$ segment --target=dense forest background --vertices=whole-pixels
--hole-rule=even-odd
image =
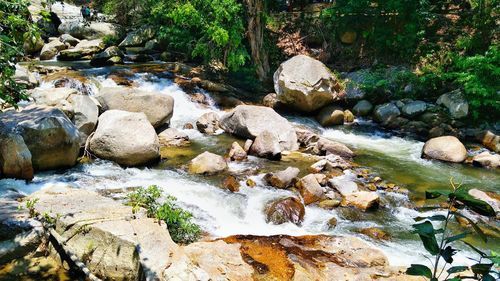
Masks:
[[[462,91],[470,103],[474,118],[485,117],[499,117],[500,107],[499,91],[500,75],[498,41],[499,0],[403,0],[315,1],[299,0],[293,1],[249,0],[94,0],[89,4],[100,12],[115,15],[114,21],[132,29],[146,25],[153,26],[157,31],[157,38],[168,52],[169,59],[211,66],[249,89],[264,91],[272,89],[272,74],[279,64],[293,55],[306,54],[319,59],[335,71],[346,72],[362,69],[371,69],[364,81],[365,89],[382,100],[405,97],[431,100],[444,93],[455,90]],[[0,0],[0,65],[2,69],[0,76],[0,97],[8,102],[20,99],[22,93],[11,79],[15,62],[22,59],[28,44],[36,44],[38,36],[44,32],[42,24],[31,23],[27,9],[29,2],[22,0]],[[121,38],[105,38],[110,45]],[[50,22],[50,13],[46,12],[45,20]],[[81,6],[83,1],[72,1]]]

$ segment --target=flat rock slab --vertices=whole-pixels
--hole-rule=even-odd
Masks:
[[[100,278],[114,280],[139,280],[141,272],[145,275],[146,280],[155,280],[159,279],[163,270],[168,264],[173,253],[179,248],[172,240],[165,225],[148,218],[143,213],[133,214],[131,208],[109,198],[103,197],[95,192],[65,187],[54,186],[34,193],[30,197],[39,199],[35,209],[42,214],[47,214],[56,219],[56,231],[64,240],[66,247],[82,261],[86,264],[90,271]]]

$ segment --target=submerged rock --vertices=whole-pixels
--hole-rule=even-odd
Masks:
[[[301,111],[308,112],[312,112],[325,106],[339,99],[342,90],[337,77],[321,62],[305,55],[297,55],[280,65],[274,76],[275,91],[278,95],[279,100],[284,104]]]
[[[90,151],[98,157],[113,161],[121,165],[132,166],[144,165],[160,158],[159,148],[160,148],[158,137],[153,127],[149,122],[145,114],[141,113],[128,112],[119,110],[108,110],[99,117],[99,122],[96,130],[90,142]]]
[[[297,168],[293,167],[289,167],[284,170],[272,173],[269,173],[264,176],[264,180],[270,185],[274,187],[283,189],[288,187],[294,184],[294,181],[299,174],[300,172],[301,171]]]
[[[221,127],[227,132],[243,138],[255,139],[260,134],[264,131],[273,132],[278,139],[281,149],[286,150],[298,150],[297,137],[295,131],[290,123],[272,109],[263,106],[240,105],[230,112],[225,114],[220,120]]]
[[[289,197],[287,198],[282,198],[268,204],[268,205],[265,209],[266,219],[266,223],[281,224],[289,222],[299,225],[302,223],[305,213],[305,209],[304,205],[300,201],[300,200],[294,197]]]
[[[226,162],[222,156],[205,151],[205,152],[199,155],[190,161],[189,166],[189,172],[195,174],[199,174],[212,175],[223,171],[227,169],[228,167]]]
[[[467,155],[467,151],[463,144],[454,136],[443,136],[428,140],[425,144],[422,151],[422,157],[426,157],[443,161],[450,162],[461,163],[466,159]]]
[[[143,112],[153,127],[157,128],[169,123],[173,114],[174,102],[173,98],[171,96],[155,92],[144,91],[136,88],[116,87],[105,87],[107,88],[102,88],[96,98],[101,103],[103,111],[110,110],[120,110],[132,112]]]

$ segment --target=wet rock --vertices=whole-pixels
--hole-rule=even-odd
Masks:
[[[55,57],[58,53],[60,51],[68,48],[67,45],[62,42],[58,40],[54,40],[44,45],[40,52],[40,60],[49,60]]]
[[[455,137],[451,136],[442,136],[444,137],[439,137],[428,140],[425,144],[422,151],[422,157],[425,157],[442,161],[459,163],[464,161],[467,156],[467,151],[463,144]]]
[[[324,209],[331,210],[341,205],[341,201],[333,199],[328,199],[326,200],[322,200],[318,205],[319,207]]]
[[[342,125],[344,122],[344,112],[342,108],[335,106],[328,106],[324,108],[323,108],[316,117],[316,118],[321,125],[325,127],[337,125]]]
[[[445,94],[441,95],[436,102],[439,105],[445,106],[448,110],[451,117],[455,119],[465,118],[468,114],[469,104],[463,96],[460,91],[455,91]]]
[[[295,131],[290,123],[284,118],[278,114],[271,108],[261,106],[239,105],[233,110],[220,118],[220,125],[226,132],[245,138],[253,139],[266,130],[274,133],[278,139],[281,149],[286,150],[298,150],[297,137]]]
[[[233,176],[229,176],[224,179],[222,184],[224,189],[226,189],[232,192],[239,192],[240,186],[240,184],[238,180]]]
[[[169,123],[173,114],[174,102],[173,98],[170,96],[155,92],[149,92],[134,88],[118,87],[108,87],[106,88],[102,88],[96,97],[102,106],[103,111],[110,110],[120,110],[132,112],[141,112],[145,114],[153,127],[157,128]]]
[[[59,55],[57,57],[58,60],[65,61],[70,61],[86,59],[90,59],[95,54],[101,51],[105,48],[105,44],[103,43],[101,39],[97,39],[93,40],[83,40],[79,43],[73,48],[60,51]]]
[[[356,183],[350,180],[345,179],[341,178],[334,178],[328,181],[329,185],[336,189],[341,195],[345,197],[346,196],[359,191],[358,186]]]
[[[366,116],[370,114],[373,108],[373,106],[369,101],[365,100],[360,100],[353,108],[353,113],[357,116]]]
[[[22,137],[31,154],[32,165],[35,170],[48,170],[75,166],[79,151],[80,136],[78,130],[62,111],[57,108],[31,105],[19,111],[10,110],[5,112],[0,115],[0,119],[8,131],[17,133]]]
[[[404,116],[411,118],[413,118],[425,112],[427,108],[427,104],[425,102],[421,101],[413,101],[411,102],[406,104],[402,107],[401,111]]]
[[[275,90],[278,95],[279,100],[286,105],[301,111],[308,112],[312,112],[329,104],[338,99],[342,90],[337,77],[321,62],[305,55],[298,55],[281,64],[277,71],[275,72],[274,77]]]
[[[329,229],[332,229],[336,227],[337,223],[337,219],[334,217],[332,217],[332,218],[328,220],[327,224]]]
[[[251,179],[247,179],[246,181],[246,185],[249,187],[254,187],[256,186],[256,182],[255,181]]]
[[[247,153],[237,142],[233,142],[229,152],[228,155],[229,158],[234,161],[241,161],[246,159],[247,157]]]
[[[341,205],[344,206],[352,206],[366,211],[366,210],[374,208],[378,206],[380,201],[378,194],[374,192],[359,191],[349,194],[348,194],[344,197]]]
[[[318,155],[328,155],[332,154],[340,156],[344,158],[351,158],[355,156],[354,152],[348,148],[348,147],[343,144],[330,140],[326,138],[320,137],[320,138],[316,145],[314,149],[314,153]]]
[[[200,117],[198,119],[196,122],[196,126],[198,130],[202,133],[211,135],[216,133],[220,129],[219,122],[219,117],[217,113],[213,112],[209,112],[204,114]]]
[[[194,129],[194,126],[190,123],[186,123],[185,125],[184,123],[183,129]]]
[[[292,197],[287,198],[279,199],[275,201],[268,204],[265,209],[266,219],[266,223],[281,224],[289,222],[299,225],[302,223],[305,213],[305,207],[298,198]]]
[[[299,144],[304,147],[307,147],[318,141],[320,137],[319,135],[311,131],[311,130],[299,128],[295,128],[295,130]]]
[[[275,133],[265,130],[258,135],[255,139],[250,149],[249,153],[256,156],[273,160],[281,160],[281,147],[278,138]]]
[[[144,165],[160,158],[159,147],[160,147],[158,137],[153,127],[149,122],[145,114],[118,110],[108,110],[99,117],[99,122],[96,130],[90,142],[90,151],[98,157],[113,161],[121,165],[132,166]]]
[[[486,151],[474,156],[472,160],[474,166],[490,168],[494,169],[500,167],[500,155],[496,154],[494,155]]]
[[[274,108],[272,109],[276,108],[279,103],[278,96],[276,93],[270,93],[265,96],[262,101],[262,105],[266,106],[267,107]]]
[[[91,62],[89,63],[93,66],[107,66],[115,64],[115,62],[119,62],[123,60],[124,54],[119,48],[115,46],[112,46],[107,48],[103,51],[93,56]],[[115,58],[119,58],[119,61],[115,60]]]
[[[270,185],[274,187],[283,189],[288,187],[294,184],[294,181],[299,174],[300,172],[301,171],[297,168],[293,167],[289,167],[284,170],[272,173],[269,173],[264,176],[264,180]]]
[[[190,145],[189,136],[183,132],[178,130],[175,128],[169,128],[164,130],[160,133],[158,135],[160,145],[166,146],[169,147],[181,147]]]
[[[500,136],[495,134],[491,131],[487,130],[487,131],[480,132],[476,137],[477,140],[483,145],[487,148],[495,152],[500,153]]]
[[[34,171],[32,164],[32,156],[22,137],[16,134],[7,132],[0,122],[0,176],[7,178],[13,178],[29,180],[33,179]]]
[[[127,35],[123,41],[119,44],[119,47],[135,47],[144,45],[147,41],[151,40],[155,35],[156,31],[153,27],[149,26],[144,26],[140,28],[127,34]]]
[[[227,169],[227,164],[223,157],[216,154],[211,153],[206,151],[199,155],[190,161],[189,166],[189,172],[193,174],[198,174],[211,175],[222,172]]]
[[[308,205],[317,202],[323,198],[324,193],[324,189],[319,183],[316,178],[314,174],[310,174],[300,179],[297,183],[297,186],[304,201],[304,204]]]
[[[350,123],[354,122],[355,117],[354,117],[353,113],[349,110],[344,110],[344,123]]]
[[[375,120],[376,121],[383,124],[387,122],[392,118],[394,118],[398,117],[401,113],[397,106],[392,103],[385,103],[387,104],[380,105],[375,107],[374,111],[373,116]]]
[[[87,24],[80,20],[73,20],[69,21],[66,21],[59,25],[58,30],[60,34],[68,34],[76,38],[80,39],[84,39],[91,40],[105,37],[106,36],[112,37],[119,38],[123,35],[124,31],[123,27],[117,24],[102,22],[91,22]]]
[[[69,44],[71,46],[76,46],[80,41],[80,40],[74,37],[69,34],[63,34],[59,37],[59,41],[65,44]]]
[[[378,240],[389,240],[390,238],[390,237],[387,233],[382,230],[378,228],[372,227],[368,228],[365,228],[360,230],[360,234],[361,233],[373,239]]]
[[[331,171],[339,169],[342,170],[350,169],[352,166],[352,164],[345,160],[340,156],[334,154],[330,154],[325,157],[326,163],[324,169],[328,171]]]

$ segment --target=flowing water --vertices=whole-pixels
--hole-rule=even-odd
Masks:
[[[191,137],[192,145],[188,148],[164,148],[161,153],[166,159],[153,167],[133,168],[124,168],[109,161],[97,160],[89,164],[81,164],[71,169],[38,173],[31,183],[8,179],[0,180],[0,197],[11,189],[28,194],[52,185],[68,185],[102,192],[121,190],[131,187],[157,185],[167,194],[177,197],[179,204],[193,213],[196,221],[211,237],[222,237],[235,234],[252,234],[261,235],[284,234],[295,235],[312,234],[355,235],[383,250],[393,265],[408,265],[413,262],[425,262],[423,249],[417,237],[410,232],[414,217],[425,215],[415,210],[412,203],[421,201],[423,192],[429,188],[447,188],[450,177],[471,187],[476,187],[485,190],[500,191],[500,173],[468,166],[439,163],[420,159],[423,142],[393,136],[380,130],[372,123],[360,120],[357,125],[326,130],[310,118],[295,116],[286,116],[293,122],[310,126],[319,130],[323,136],[345,143],[357,151],[356,162],[371,169],[385,179],[410,190],[409,196],[379,191],[383,198],[383,207],[376,211],[367,213],[341,208],[331,211],[307,205],[305,219],[301,227],[293,224],[274,225],[265,223],[263,208],[270,200],[294,195],[291,191],[274,189],[265,185],[262,178],[264,172],[282,169],[291,164],[303,170],[311,164],[311,160],[289,156],[279,163],[252,157],[245,163],[230,163],[230,171],[240,172],[257,167],[261,173],[252,177],[258,185],[250,189],[243,183],[239,193],[230,193],[220,188],[221,177],[205,177],[189,175],[181,167],[204,150],[224,154],[235,139],[224,134],[216,136],[204,136],[197,131],[182,129],[185,123],[192,123],[205,112],[213,111],[223,114],[221,110],[212,105],[204,106],[191,102],[187,94],[164,75],[153,75],[149,73],[135,73],[132,78],[141,89],[158,91],[174,98],[175,104],[171,126],[184,131]],[[114,81],[105,78],[110,68],[81,69],[82,75],[90,77],[97,85],[114,86]],[[391,241],[375,241],[357,233],[358,229],[366,227],[380,227],[392,235]],[[478,244],[483,248],[500,251],[500,240],[494,237],[486,244]],[[338,219],[337,227],[330,231],[326,222],[333,217]],[[469,251],[455,259],[460,263],[471,263],[465,258]],[[39,87],[54,87],[53,83],[47,82]],[[347,172],[343,177],[349,178],[356,176]],[[95,91],[98,86],[91,86]]]

